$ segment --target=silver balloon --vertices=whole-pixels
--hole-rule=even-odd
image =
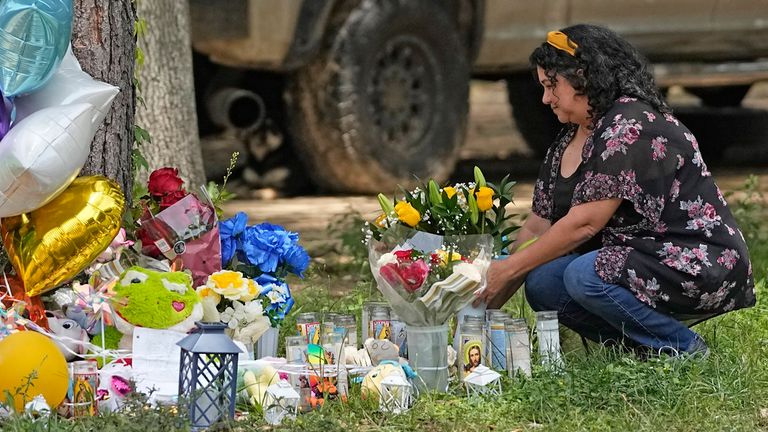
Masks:
[[[59,67],[45,86],[30,94],[15,99],[16,117],[17,122],[27,117],[38,110],[49,107],[82,103],[89,103],[95,107],[92,123],[95,128],[99,127],[106,116],[109,110],[112,101],[119,91],[117,87],[94,79],[81,69],[80,65],[69,47]]]
[[[54,198],[66,188],[78,174],[87,159],[96,129],[92,124],[95,109],[92,105],[83,103],[43,109],[32,114],[14,126],[0,142],[0,217],[14,216],[34,210],[42,206]]]

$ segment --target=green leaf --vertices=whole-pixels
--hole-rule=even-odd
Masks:
[[[133,167],[137,170],[141,168],[146,169],[144,170],[149,170],[148,162],[138,148],[134,148],[131,154]]]
[[[507,236],[512,233],[520,229],[522,227],[515,225],[506,228],[500,232],[500,236]]]
[[[470,220],[473,225],[477,225],[479,218],[479,210],[475,199],[473,194],[468,193],[468,204],[470,211]]]

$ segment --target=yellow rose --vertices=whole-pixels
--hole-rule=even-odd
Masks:
[[[478,209],[483,212],[491,209],[493,205],[493,197],[494,193],[492,189],[488,187],[480,187],[476,194],[477,202]]]
[[[248,278],[247,283],[247,287],[241,294],[238,300],[242,302],[248,302],[252,300],[260,294],[261,288],[254,280]]]
[[[462,257],[459,253],[455,252],[451,253],[450,257],[449,258],[448,252],[442,249],[441,249],[437,251],[437,252],[442,264],[446,264],[450,262],[459,261],[460,261]]]
[[[453,197],[456,193],[455,187],[447,186],[443,188],[443,190],[446,194],[448,198],[449,198]]]
[[[218,304],[221,300],[221,296],[212,289],[204,285],[197,288],[196,291],[201,300],[201,304],[203,308],[203,319],[208,322],[216,322],[220,321],[220,315],[217,309]]]
[[[208,278],[206,286],[218,294],[230,300],[238,300],[244,292],[247,292],[248,284],[248,280],[244,278],[241,272],[237,272],[224,270],[212,274]]]
[[[421,216],[417,210],[409,203],[404,201],[399,201],[395,207],[395,211],[400,221],[401,221],[409,226],[414,227],[418,224],[421,219]]]

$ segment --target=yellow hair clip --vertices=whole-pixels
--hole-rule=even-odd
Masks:
[[[569,39],[567,35],[559,31],[548,31],[546,42],[556,48],[566,52],[575,57],[575,51],[578,46],[575,42]]]

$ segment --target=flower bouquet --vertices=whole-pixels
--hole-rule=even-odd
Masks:
[[[288,274],[294,274],[301,277],[309,263],[309,256],[298,242],[298,234],[287,231],[279,226],[266,223],[251,226],[247,226],[247,216],[242,212],[220,223],[221,233],[222,266],[226,269],[210,275],[204,285],[197,289],[202,299],[205,321],[223,321],[231,330],[234,339],[251,345],[272,328],[277,329],[293,306],[294,300],[285,279]]]
[[[150,174],[146,190],[136,195],[140,197],[138,208],[141,213],[136,218],[140,227],[136,230],[136,236],[141,242],[141,253],[154,258],[166,258],[178,266],[191,271],[195,285],[205,284],[207,276],[221,269],[221,250],[218,223],[215,207],[203,189],[205,198],[204,202],[185,190],[177,169],[165,167],[154,171]]]
[[[368,241],[370,265],[379,289],[397,314],[407,325],[422,326],[443,325],[452,314],[472,302],[474,293],[484,287],[486,273],[492,258],[502,252],[511,242],[507,237],[519,227],[510,223],[504,208],[512,199],[512,183],[505,178],[498,186],[485,182],[481,171],[475,167],[475,183],[458,184],[441,188],[431,179],[423,188],[403,192],[403,199],[393,203],[380,193],[379,198],[383,213],[372,226]]]
[[[475,183],[457,184],[441,188],[432,180],[422,187],[411,191],[402,190],[402,199],[393,201],[380,193],[379,200],[383,213],[370,228],[368,240],[370,266],[378,287],[392,308],[406,325],[409,350],[409,361],[421,379],[416,383],[423,389],[446,391],[448,382],[447,344],[448,330],[447,321],[453,314],[471,303],[476,292],[485,286],[487,270],[493,257],[501,253],[511,242],[507,237],[519,227],[509,224],[510,217],[505,212],[505,206],[512,201],[512,183],[505,178],[498,186],[486,183],[481,171],[475,167]]]

